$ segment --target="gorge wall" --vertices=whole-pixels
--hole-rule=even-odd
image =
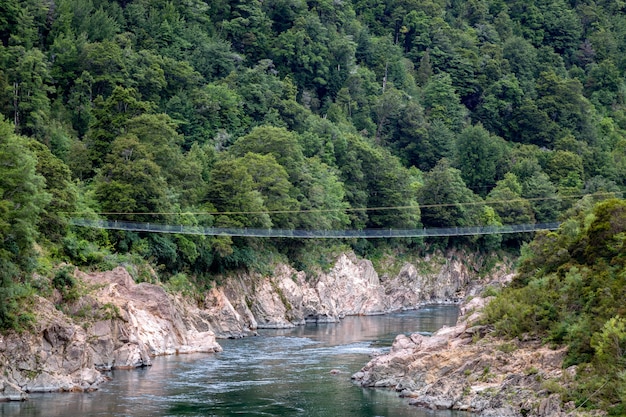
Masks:
[[[120,267],[108,272],[86,274],[76,270],[75,275],[81,284],[82,297],[59,310],[51,299],[36,298],[36,327],[30,332],[0,336],[0,401],[26,399],[29,392],[84,391],[96,389],[106,378],[106,371],[117,368],[132,368],[151,365],[151,357],[158,355],[197,352],[214,352],[222,350],[215,339],[242,337],[255,334],[257,329],[290,327],[312,322],[336,322],[346,315],[381,314],[401,309],[416,308],[425,303],[451,302],[461,298],[479,282],[475,269],[460,256],[440,256],[425,260],[429,266],[421,271],[414,265],[407,262],[395,276],[379,276],[370,261],[356,258],[353,254],[342,254],[332,269],[313,278],[286,265],[277,265],[270,276],[243,273],[226,279],[222,286],[215,286],[200,300],[192,301],[166,291],[162,286],[146,283],[136,284],[126,269]],[[499,274],[506,275],[505,267]]]

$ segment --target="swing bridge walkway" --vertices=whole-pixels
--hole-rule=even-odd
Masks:
[[[556,230],[561,223],[519,224],[513,225],[434,228],[397,229],[305,230],[301,229],[247,228],[231,228],[207,227],[194,225],[146,223],[111,220],[98,220],[79,218],[72,218],[69,223],[75,226],[124,231],[214,236],[229,236],[267,238],[328,239],[346,239],[357,238],[361,239],[384,238],[397,238],[442,237],[482,235],[522,233],[528,233],[546,230]]]

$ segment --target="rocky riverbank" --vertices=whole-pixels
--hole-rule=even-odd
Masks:
[[[191,352],[213,352],[221,350],[205,314],[179,297],[172,296],[159,286],[145,283],[136,284],[125,269],[119,268],[109,272],[94,274],[76,273],[86,294],[75,302],[67,305],[67,311],[60,311],[51,300],[40,297],[36,299],[36,326],[31,332],[0,336],[0,400],[22,400],[31,392],[70,391],[87,391],[95,389],[106,380],[106,371],[113,369],[134,368],[151,365],[151,357],[156,355]]]
[[[30,332],[0,336],[0,401],[26,399],[28,392],[85,391],[96,389],[106,378],[106,371],[117,368],[132,368],[151,365],[151,357],[158,355],[197,352],[215,352],[221,349],[215,338],[242,337],[255,334],[257,328],[277,328],[301,325],[307,322],[335,322],[348,315],[380,314],[401,309],[416,308],[425,303],[454,301],[462,298],[476,280],[476,271],[459,256],[435,257],[424,260],[430,266],[420,272],[415,265],[405,264],[397,275],[379,277],[370,261],[356,258],[352,253],[339,256],[332,270],[313,278],[286,265],[278,265],[270,276],[243,274],[226,279],[223,285],[214,287],[204,295],[204,300],[188,300],[168,292],[161,286],[145,283],[136,284],[126,269],[120,267],[108,272],[88,274],[76,271],[74,275],[81,288],[82,296],[70,303],[59,303],[58,294],[49,299],[37,298],[35,329]]]
[[[575,378],[576,368],[563,369],[562,365],[566,350],[545,348],[539,340],[515,341],[505,341],[489,335],[489,327],[476,325],[482,309],[489,299],[477,297],[462,306],[462,314],[456,326],[441,329],[429,337],[418,334],[397,336],[389,353],[374,358],[352,378],[365,387],[389,388],[398,391],[399,395],[410,398],[410,403],[416,406],[432,409],[452,409],[474,412],[477,416],[502,417],[552,417],[604,415],[600,413],[586,414],[576,409],[573,403],[562,404],[559,393],[568,387],[563,385]]]

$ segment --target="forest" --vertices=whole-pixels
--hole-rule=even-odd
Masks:
[[[429,239],[314,241],[150,234],[72,227],[72,218],[101,219],[204,226],[324,230],[424,228],[545,223],[562,220],[580,211],[580,202],[621,196],[626,188],[626,2],[599,0],[95,0],[3,0],[0,9],[0,329],[21,329],[32,317],[20,307],[31,294],[44,291],[47,285],[68,289],[73,284],[57,265],[70,264],[89,269],[105,269],[122,264],[150,264],[163,279],[204,288],[220,273],[243,268],[261,270],[277,258],[305,271],[323,265],[339,246],[371,258],[385,248],[430,250],[461,246],[484,252],[528,253],[529,234]],[[593,341],[588,341],[577,360],[587,362]],[[140,267],[136,280],[150,279]],[[570,336],[562,334],[554,338],[561,343]]]

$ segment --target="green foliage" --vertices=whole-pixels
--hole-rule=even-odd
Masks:
[[[75,268],[70,265],[60,268],[55,274],[52,280],[53,287],[59,291],[62,297],[65,302],[71,302],[75,301],[79,298],[78,283],[74,275]]]
[[[429,172],[425,176],[423,185],[418,192],[418,200],[422,208],[422,222],[429,227],[441,227],[470,226],[475,223],[475,217],[478,212],[476,203],[480,201],[480,197],[467,188],[459,170],[451,167],[448,161],[443,160]]]
[[[622,377],[624,367],[626,336],[626,322],[623,318],[624,310],[622,299],[626,294],[623,273],[626,262],[623,246],[626,227],[626,204],[624,200],[611,199],[599,203],[590,209],[581,205],[573,209],[568,220],[563,223],[558,231],[540,235],[524,251],[520,262],[519,273],[511,287],[504,290],[486,309],[486,320],[494,325],[497,332],[508,337],[521,337],[527,333],[560,344],[567,344],[569,348],[566,365],[588,363],[588,372],[580,377],[576,395],[583,398],[598,390],[593,403],[603,407],[622,400],[626,387]],[[612,384],[602,383],[608,378]]]
[[[491,135],[480,125],[465,128],[457,137],[456,148],[456,165],[461,171],[462,177],[469,188],[475,190],[479,195],[485,196],[498,178],[502,168],[505,157],[506,149],[505,143],[501,139]]]
[[[137,213],[141,214],[124,216],[123,220],[144,220],[148,221],[156,219],[150,213],[168,212],[167,186],[161,175],[161,168],[156,164],[153,152],[154,147],[149,147],[140,142],[139,138],[133,134],[127,134],[116,139],[111,146],[111,151],[98,175],[94,180],[95,190],[95,195],[104,211],[112,213]]]
[[[609,372],[621,371],[626,364],[626,319],[620,316],[615,316],[605,322],[601,331],[594,334],[591,339],[591,345],[594,349],[596,358],[600,365],[609,367]]]
[[[184,273],[179,273],[171,277],[170,277],[167,283],[167,288],[171,291],[175,293],[179,293],[187,297],[191,297],[194,296],[196,289],[193,283],[189,281],[188,276]]]
[[[74,264],[80,266],[88,266],[96,264],[103,261],[106,254],[97,244],[90,240],[80,238],[73,233],[68,233],[64,238],[62,242],[63,251],[68,260]]]
[[[424,97],[423,101],[427,117],[431,120],[438,120],[442,122],[453,130],[458,131],[463,125],[466,111],[452,85],[452,81],[449,74],[443,73],[432,78],[423,90]]]
[[[28,302],[32,294],[28,286],[18,284],[17,280],[19,272],[16,265],[4,259],[0,259],[0,331],[12,330],[19,331],[25,330],[33,320],[33,318],[28,309],[23,309]]]
[[[29,149],[28,140],[13,133],[13,126],[4,120],[0,120],[0,258],[7,269],[11,271],[14,267],[27,271],[33,270],[35,253],[33,246],[38,233],[37,224],[46,204],[50,201],[50,195],[44,189],[45,179],[36,173],[37,162],[36,155]],[[8,286],[8,279],[4,281]]]

